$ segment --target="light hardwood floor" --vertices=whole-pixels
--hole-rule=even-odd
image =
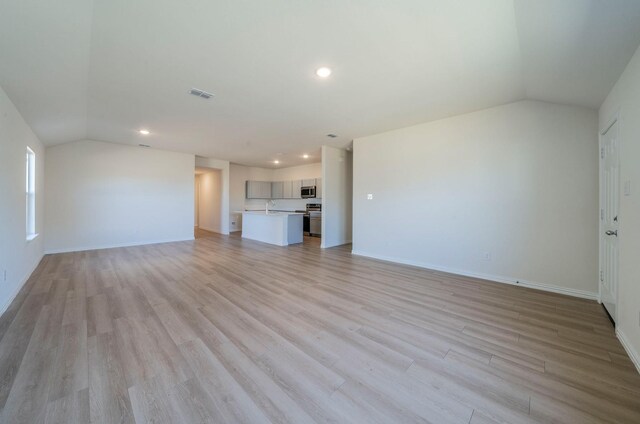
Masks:
[[[216,233],[206,230],[202,229],[198,227],[194,227],[194,238],[197,239],[203,238],[212,237],[216,236]]]
[[[617,339],[601,307],[595,302],[350,256],[349,246],[321,251],[315,243],[280,248],[232,237],[214,236],[194,241],[46,256],[17,299],[0,320],[0,405],[3,423],[314,423],[515,423],[554,422],[563,423],[640,422],[640,378]]]

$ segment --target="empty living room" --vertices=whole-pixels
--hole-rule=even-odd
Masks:
[[[453,423],[468,424],[573,423],[640,423],[640,0],[30,0],[0,1],[0,424]]]

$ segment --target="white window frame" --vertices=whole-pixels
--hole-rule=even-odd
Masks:
[[[26,188],[25,192],[26,196],[26,240],[30,241],[34,239],[39,235],[36,231],[36,161],[36,156],[32,149],[27,146],[26,155]]]

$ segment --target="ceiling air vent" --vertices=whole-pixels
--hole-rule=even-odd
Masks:
[[[200,97],[206,99],[210,99],[213,95],[214,94],[195,88],[191,88],[189,92],[189,94]]]

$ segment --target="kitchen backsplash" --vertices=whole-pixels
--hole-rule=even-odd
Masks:
[[[279,199],[275,201],[275,206],[270,205],[270,209],[293,210],[305,210],[307,203],[322,203],[322,199]],[[267,200],[253,199],[245,199],[244,208],[252,210],[256,209],[260,210],[264,209]]]

